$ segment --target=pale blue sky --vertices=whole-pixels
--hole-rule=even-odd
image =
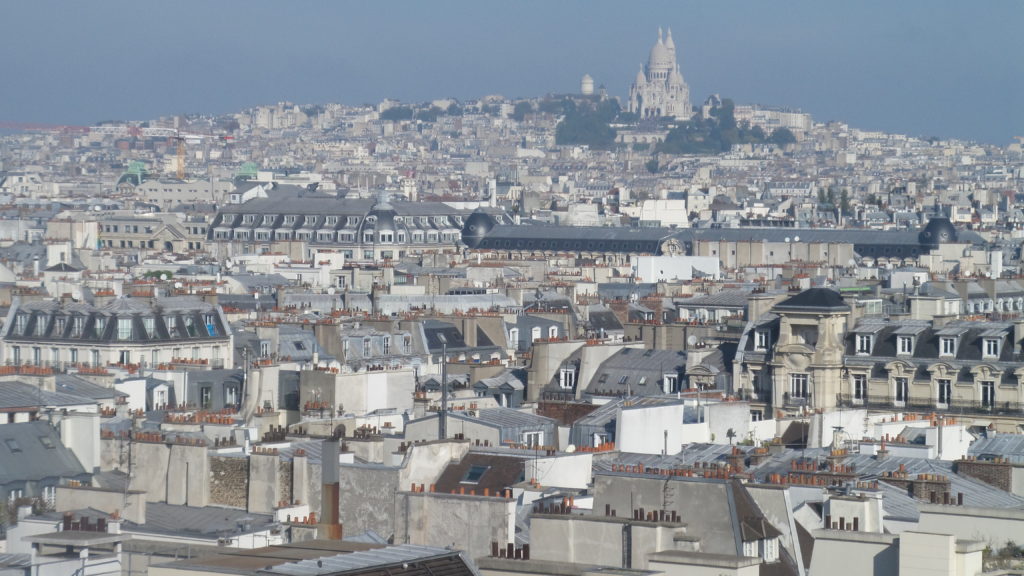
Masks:
[[[362,1],[169,0],[159,3],[136,0],[84,1],[33,0],[4,2],[0,9],[0,121],[87,124],[106,119],[146,119],[173,113],[222,113],[276,101],[364,103],[391,97],[413,102],[442,97],[473,98],[488,94],[522,97],[578,90],[580,77],[588,72],[613,95],[624,97],[660,26],[672,28],[692,100],[699,102],[713,92],[737,101],[803,108],[819,120],[844,120],[857,127],[926,136],[957,137],[1005,145],[1024,131],[1024,2],[1008,0],[973,2],[945,0],[860,0],[853,2],[734,0],[632,2],[604,0],[456,1]]]

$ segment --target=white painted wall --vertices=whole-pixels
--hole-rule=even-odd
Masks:
[[[680,256],[640,256],[636,258],[636,264],[637,276],[645,282],[654,282],[677,279],[682,280],[690,280],[693,276],[693,269],[696,269],[715,278],[720,276],[719,259],[715,257],[697,256]]]
[[[120,382],[114,384],[114,389],[128,396],[127,401],[129,410],[146,410],[146,381],[143,379],[133,379]]]
[[[719,444],[729,444],[728,430],[732,430],[734,434],[732,441],[733,445],[748,438],[750,429],[750,405],[746,402],[717,402],[704,405],[705,420],[711,435],[711,442]]]
[[[668,454],[678,453],[684,441],[683,430],[683,417],[684,405],[679,403],[659,406],[637,406],[620,408],[616,422],[616,444],[619,451],[649,454],[661,454],[667,444]]]
[[[571,454],[561,454],[551,457],[543,457],[532,459],[526,461],[526,478],[535,478],[542,486],[550,486],[564,488],[585,489],[591,480],[593,459],[591,453],[576,452]]]

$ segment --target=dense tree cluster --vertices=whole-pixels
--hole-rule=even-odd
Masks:
[[[768,136],[761,127],[737,123],[734,114],[735,105],[731,99],[723,99],[720,105],[711,110],[710,117],[706,119],[698,117],[681,123],[669,132],[665,141],[657,146],[657,151],[673,154],[716,154],[729,151],[734,144],[767,143],[782,146],[796,142],[795,136],[787,128],[777,128]]]
[[[561,104],[561,112],[565,115],[556,128],[556,144],[563,145],[585,145],[593,149],[607,150],[613,148],[615,144],[616,131],[609,125],[620,115],[620,109],[617,101],[612,99],[596,101],[587,100],[577,101],[562,99]],[[542,103],[541,108],[543,112],[546,106]],[[548,104],[547,108],[555,108]]]

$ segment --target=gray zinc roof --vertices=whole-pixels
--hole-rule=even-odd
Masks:
[[[30,481],[37,481],[47,478],[73,478],[87,474],[74,454],[62,444],[56,430],[46,421],[33,421],[22,423],[0,425],[0,487],[13,482]]]

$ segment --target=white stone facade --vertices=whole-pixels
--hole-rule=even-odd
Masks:
[[[629,112],[638,114],[642,118],[672,117],[678,120],[688,120],[693,114],[689,96],[689,89],[683,78],[676,60],[676,50],[670,29],[664,39],[659,28],[657,42],[651,50],[647,65],[639,71],[630,91],[629,102]]]

